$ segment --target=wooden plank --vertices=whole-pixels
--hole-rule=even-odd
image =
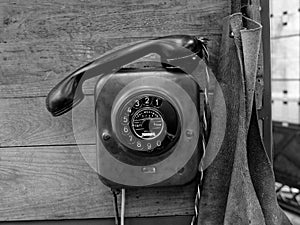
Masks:
[[[26,52],[25,48],[28,48],[18,43],[7,45],[7,44],[0,46],[4,60],[0,70],[0,98],[4,98],[46,96],[49,91],[60,81],[67,75],[80,66],[90,61],[95,57],[101,55],[93,52],[93,57],[88,57],[84,56],[84,50],[82,50],[82,57],[79,59],[71,61],[65,61],[55,56],[50,56],[53,54],[57,54],[57,51],[61,51],[61,55],[68,55],[73,53],[68,53],[62,50],[57,50],[61,47],[53,48],[57,43],[44,43],[40,50],[40,56],[33,54],[22,54],[22,52]],[[208,36],[209,39],[210,65],[215,69],[218,58],[218,49],[221,36],[219,35]],[[85,94],[92,94],[96,79],[85,83]],[[156,56],[155,60],[151,57],[146,57],[140,60],[148,61],[159,60]],[[32,45],[40,45],[37,43],[31,42]],[[119,41],[118,44],[122,45],[123,43]],[[132,38],[126,41],[132,41]],[[18,48],[18,51],[12,50]],[[15,67],[16,64],[20,66]],[[63,45],[65,44],[61,43],[59,44]]]
[[[59,117],[52,117],[46,108],[45,97],[8,98],[0,98],[0,147],[17,146],[29,146],[52,145],[63,145],[86,144],[95,144],[95,131],[96,129],[94,119],[94,95],[86,95],[83,101],[71,111]],[[96,79],[92,79],[89,83],[89,87],[85,88],[85,92],[92,92],[93,88],[88,88],[95,85]],[[153,72],[156,73],[164,73],[162,72]]]
[[[89,167],[80,154],[77,147],[73,146],[67,146],[51,147],[48,146],[44,147],[10,148],[1,148],[0,151],[0,185],[0,220],[31,220],[83,218],[104,218],[113,216],[112,196],[109,189],[101,183],[96,173]],[[176,188],[154,188],[127,190],[127,195],[126,216],[133,217],[173,215],[186,215],[192,213],[194,188],[191,183],[190,185]],[[90,160],[95,160],[94,152],[95,146],[92,145],[80,146],[86,149],[86,152],[90,152]]]
[[[30,1],[14,3],[2,0],[0,7],[2,21],[0,29],[0,57],[2,61],[0,69],[0,97],[15,97],[44,96],[58,81],[80,65],[85,63],[111,49],[122,44],[152,37],[179,33],[200,35],[212,39],[211,49],[212,61],[218,54],[222,18],[228,15],[228,2],[224,0],[211,2],[207,0],[195,1],[182,1],[174,3],[173,1],[102,1],[98,2],[90,1],[82,3],[81,1],[45,1]]]
[[[225,14],[228,7],[228,1],[223,1],[196,0],[188,1],[162,1],[152,0],[148,1],[128,0],[97,1],[89,0],[83,2],[79,0],[70,1],[64,0],[61,1],[57,0],[53,1],[43,0],[38,2],[33,0],[12,2],[7,0],[2,0],[1,2],[3,25],[5,31],[2,37],[2,41],[9,41],[12,37],[16,40],[20,39],[41,38],[60,38],[64,37],[70,40],[83,39],[78,34],[85,35],[91,37],[96,33],[98,40],[108,37],[124,37],[128,36],[135,37],[148,37],[158,33],[161,35],[167,34],[171,31],[180,30],[184,33],[198,32],[202,30],[207,33],[220,33],[218,20],[223,18],[219,16]]]
[[[94,119],[94,95],[86,95],[83,101],[71,111],[59,117],[52,117],[46,108],[45,97],[10,98],[0,98],[0,147],[19,146],[63,145],[86,144],[95,144],[96,130]],[[92,91],[92,89],[86,90],[87,92]],[[95,82],[94,78],[90,83]],[[153,72],[156,73],[164,73],[162,72]]]
[[[47,56],[47,60],[41,56],[34,59],[33,60],[34,54],[21,54],[17,51],[7,50],[11,48],[16,48],[12,45],[3,45],[2,51],[4,56],[9,51],[11,55],[10,57],[2,56],[7,59],[3,61],[2,67],[0,67],[0,98],[42,97],[46,96],[53,87],[66,76],[80,66],[92,60],[91,58],[83,58],[86,56],[82,56],[82,60],[73,61],[70,66],[70,62],[61,61],[57,58],[51,56],[52,52],[54,54],[59,49],[46,49],[50,46],[44,46],[40,50],[44,52],[44,55],[51,54]],[[208,36],[210,40],[208,44],[210,55],[210,66],[214,72],[216,68],[219,52],[218,48],[220,43],[221,37],[220,35],[212,35]],[[94,78],[84,83],[84,94],[93,94],[95,84],[98,78]],[[151,63],[160,61],[158,57],[148,56],[138,60],[138,62],[144,61]],[[130,67],[145,65],[145,63],[133,63]],[[43,67],[48,67],[48,69],[44,70],[35,65],[37,64]],[[23,63],[19,66],[14,66],[19,60]],[[26,48],[26,47],[16,44],[20,49]],[[118,42],[121,46],[124,43]],[[61,53],[67,55],[67,52]],[[93,54],[99,56],[99,55],[95,53]],[[63,70],[59,68],[64,67]],[[0,44],[0,50],[1,48],[1,42]],[[0,54],[1,56],[1,49]]]
[[[94,105],[93,100],[93,96],[87,96],[84,100],[77,108],[76,118],[72,121],[72,111],[60,117],[52,117],[45,107],[45,97],[27,98],[0,99],[0,146],[25,146],[48,145],[86,144],[95,144],[95,127],[93,111]],[[77,143],[75,140],[73,129],[76,129]]]

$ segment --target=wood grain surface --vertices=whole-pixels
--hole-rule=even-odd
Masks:
[[[112,196],[109,189],[101,183],[97,175],[88,165],[82,157],[76,146],[47,146],[43,147],[1,148],[0,178],[1,182],[0,188],[1,198],[0,204],[1,220],[30,220],[53,219],[82,218],[104,218],[113,216]],[[158,188],[127,190],[127,197],[126,216],[138,216],[177,215],[191,214],[192,210],[193,195],[194,189],[192,184],[184,187],[170,188]],[[93,152],[95,146],[91,145],[87,145],[80,148],[86,148],[86,152],[91,151],[90,158],[95,159]]]
[[[167,0],[114,0],[110,1],[90,0],[86,1],[78,0],[38,0],[0,0],[0,221],[87,218],[113,217],[111,193],[99,180],[96,174],[85,161],[80,153],[76,144],[85,149],[91,160],[95,157],[93,153],[95,140],[93,117],[93,96],[88,96],[82,104],[82,112],[75,122],[77,124],[76,133],[80,138],[74,138],[72,112],[57,118],[52,118],[45,108],[45,96],[56,83],[79,66],[115,47],[124,44],[153,37],[172,34],[192,34],[210,38],[209,46],[213,65],[217,59],[221,33],[222,18],[228,15],[230,10],[229,0],[214,1],[208,0],[175,1]],[[192,214],[194,186],[193,184],[184,187],[129,190],[127,196],[126,216],[136,217],[143,216],[181,215]],[[91,80],[86,86],[87,95],[92,93],[95,80]]]
[[[67,113],[59,117],[52,117],[45,107],[45,97],[0,99],[1,108],[0,113],[0,147],[28,146],[61,145],[90,144],[95,144],[95,135],[94,133],[95,129],[93,111],[93,96],[87,96],[80,106],[76,110],[80,109],[80,115],[78,112],[74,121],[72,121],[72,112]],[[74,136],[72,123],[76,123],[78,134],[80,131],[80,138],[76,143]]]
[[[79,66],[117,46],[131,42],[158,36],[173,34],[193,34],[211,38],[212,53],[218,54],[218,43],[221,32],[221,22],[223,17],[228,15],[227,6],[227,1],[171,1],[87,1],[64,1],[19,1],[15,2],[7,1],[2,1],[0,11],[2,22],[0,26],[1,86],[1,95],[5,97],[14,97],[14,93],[17,97],[32,96],[45,96],[54,85],[65,76]]]

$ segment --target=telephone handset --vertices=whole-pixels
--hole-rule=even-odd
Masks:
[[[83,100],[84,96],[82,92],[82,85],[84,81],[95,76],[109,74],[118,71],[123,66],[131,62],[151,53],[156,53],[160,55],[162,63],[164,63],[179,67],[184,71],[188,73],[192,71],[197,63],[194,62],[200,58],[205,60],[208,56],[205,44],[205,39],[200,39],[194,36],[184,35],[173,35],[171,36],[167,36],[145,41],[122,48],[100,57],[76,70],[55,86],[49,93],[46,99],[46,105],[49,112],[54,116],[59,116],[69,111]]]
[[[96,170],[101,180],[107,185],[114,188],[127,187],[156,186],[182,185],[192,180],[197,174],[199,161],[202,155],[202,148],[199,144],[201,134],[200,121],[203,105],[203,98],[200,93],[201,87],[200,77],[207,74],[195,74],[205,71],[201,65],[205,67],[205,63],[200,64],[201,60],[207,61],[208,55],[206,47],[206,40],[186,35],[173,35],[140,42],[108,53],[85,65],[73,72],[54,87],[47,96],[46,103],[48,111],[54,116],[59,116],[70,110],[83,100],[82,84],[86,80],[95,76],[99,76],[94,92],[95,112],[97,166]],[[120,70],[122,66],[126,65],[150,53],[158,54],[164,69],[148,69]]]

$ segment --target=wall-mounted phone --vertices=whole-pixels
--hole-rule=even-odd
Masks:
[[[82,90],[82,85],[85,80],[95,76],[100,76],[95,88],[95,113],[98,173],[103,182],[111,187],[163,186],[184,184],[192,180],[197,174],[199,161],[202,154],[199,146],[201,107],[201,101],[199,84],[192,74],[193,70],[199,65],[199,61],[207,59],[207,51],[203,40],[187,35],[174,35],[145,41],[113,51],[80,68],[65,78],[50,91],[46,100],[47,109],[54,116],[58,116],[70,110],[80,102],[84,97]],[[135,69],[124,72],[120,67],[151,53],[158,53],[165,68],[159,71],[144,69]]]

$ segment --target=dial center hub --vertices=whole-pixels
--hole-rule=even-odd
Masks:
[[[155,138],[159,136],[162,132],[164,128],[164,121],[161,114],[156,109],[147,107],[139,110],[133,115],[132,120],[132,124],[131,122],[132,129],[135,135],[140,138],[146,140],[150,140]]]

